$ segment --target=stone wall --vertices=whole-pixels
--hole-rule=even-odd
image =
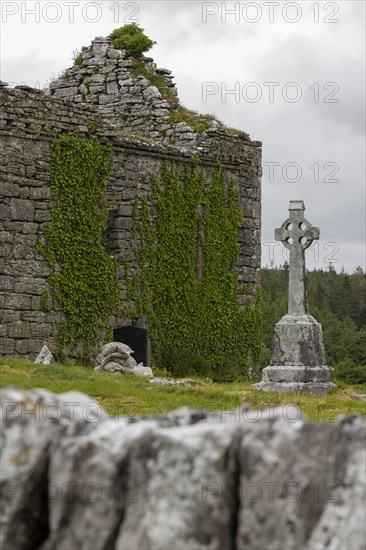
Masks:
[[[159,174],[163,160],[175,160],[180,171],[195,155],[200,157],[202,167],[209,179],[218,159],[222,162],[229,176],[235,176],[245,217],[239,237],[240,255],[238,262],[238,292],[243,308],[257,291],[260,272],[260,207],[261,143],[251,141],[244,135],[232,135],[220,126],[210,128],[187,145],[184,141],[169,139],[162,132],[159,137],[151,135],[146,139],[121,130],[112,108],[109,119],[103,105],[93,102],[90,95],[78,102],[79,92],[71,99],[66,97],[66,87],[55,86],[53,95],[22,86],[11,89],[2,84],[0,88],[0,103],[2,107],[0,115],[0,291],[0,354],[34,357],[46,339],[52,349],[59,319],[57,313],[40,311],[40,297],[43,289],[47,288],[48,267],[34,246],[44,229],[44,223],[50,219],[51,197],[48,185],[50,178],[50,143],[61,134],[70,134],[77,130],[81,136],[87,136],[90,125],[97,129],[95,134],[101,143],[111,143],[113,147],[113,169],[108,181],[107,197],[109,213],[107,240],[110,246],[121,262],[127,258],[133,268],[134,262],[131,231],[133,202],[136,196],[151,197],[150,181],[153,174]],[[126,92],[119,88],[117,99],[122,102]],[[155,129],[161,124],[152,116],[151,123]],[[105,46],[99,40],[92,48]],[[85,54],[85,61],[96,59],[88,56],[88,50]],[[112,322],[120,323],[126,320],[112,318]],[[106,47],[110,60],[116,60]]]
[[[99,110],[109,121],[114,127],[129,131],[139,132],[152,137],[170,137],[173,133],[173,128],[166,135],[169,125],[169,115],[172,109],[172,105],[164,99],[158,89],[154,86],[142,75],[135,75],[134,60],[126,56],[123,51],[115,49],[111,40],[107,38],[99,37],[92,42],[91,46],[83,48],[79,56],[78,63],[71,68],[66,70],[59,79],[50,85],[50,94],[56,98],[67,98],[77,103],[88,103],[98,106]],[[150,58],[143,58],[145,67],[152,75],[161,77],[164,84],[171,92],[173,97],[177,97],[177,91],[170,76],[170,72],[163,69],[157,69],[156,65]]]
[[[26,391],[11,387],[0,391],[0,409],[4,438],[1,485],[0,543],[3,550],[113,550],[280,550],[363,550],[365,546],[365,418],[361,416],[341,417],[331,422],[309,422],[294,405],[256,411],[245,407],[234,411],[208,412],[203,409],[182,408],[166,415],[143,418],[127,416],[110,417],[89,397],[76,391],[55,395],[43,389]]]
[[[138,61],[126,55],[124,51],[115,49],[111,39],[97,36],[89,47],[84,47],[76,59],[74,66],[64,71],[62,75],[50,85],[49,92],[54,98],[65,98],[78,104],[86,103],[95,106],[109,124],[118,129],[158,139],[166,143],[179,143],[189,145],[199,145],[204,136],[184,121],[176,121],[179,117],[179,108],[191,118],[193,125],[200,119],[200,115],[190,112],[179,104],[177,88],[172,80],[171,70],[158,68],[152,58],[142,57]],[[222,123],[209,117],[205,122],[207,129],[226,128]],[[245,133],[241,136],[249,140]]]

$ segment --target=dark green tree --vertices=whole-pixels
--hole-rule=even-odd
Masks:
[[[114,30],[109,36],[113,41],[115,48],[123,50],[130,56],[134,58],[140,58],[142,54],[150,50],[156,43],[144,34],[144,29],[135,23],[125,25],[122,27]]]

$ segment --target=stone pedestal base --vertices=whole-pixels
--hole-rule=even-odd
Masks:
[[[253,385],[252,388],[257,390],[278,393],[292,393],[307,394],[319,397],[323,397],[332,389],[337,387],[332,383],[284,383],[286,382],[278,383],[272,383],[260,382],[260,383]]]
[[[326,364],[321,325],[310,315],[303,315],[299,316],[285,315],[275,326],[271,365],[262,370],[262,382],[254,385],[252,389],[282,393],[305,393],[318,396],[325,396],[327,392],[336,387],[332,382],[334,370]]]
[[[253,389],[281,393],[303,393],[318,396],[323,396],[336,387],[332,382],[334,372],[332,368],[325,365],[320,367],[292,366],[269,366],[262,370],[262,382],[252,385]]]

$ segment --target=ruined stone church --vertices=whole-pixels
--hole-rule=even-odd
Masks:
[[[0,355],[35,357],[45,340],[51,345],[57,332],[59,313],[40,311],[40,296],[46,287],[50,270],[41,254],[36,249],[36,243],[50,217],[51,202],[50,179],[50,144],[62,134],[88,136],[92,126],[96,138],[103,144],[109,143],[113,145],[112,171],[108,178],[107,199],[109,212],[107,238],[109,247],[121,262],[126,260],[133,265],[134,259],[131,229],[133,204],[136,197],[151,197],[151,178],[161,170],[162,161],[174,161],[179,171],[198,157],[208,182],[218,161],[222,163],[229,178],[235,179],[245,220],[239,232],[240,255],[237,265],[239,298],[243,309],[258,291],[260,271],[261,143],[250,139],[244,132],[233,131],[211,116],[201,116],[187,110],[179,103],[177,91],[170,70],[158,69],[152,58],[144,57],[137,64],[121,50],[116,49],[110,38],[96,37],[89,47],[84,47],[75,60],[74,66],[67,70],[43,92],[23,85],[12,88],[0,82],[0,291]]]

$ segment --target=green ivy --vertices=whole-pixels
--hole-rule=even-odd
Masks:
[[[49,305],[49,294],[47,290],[45,289],[43,289],[41,293],[40,300],[40,305],[39,310],[43,312],[47,312],[51,311],[51,307]]]
[[[86,139],[73,135],[62,136],[51,144],[51,180],[50,185],[54,205],[51,211],[52,219],[45,226],[44,238],[39,244],[38,250],[42,253],[53,272],[49,279],[53,308],[63,313],[64,319],[59,326],[57,355],[61,357],[66,347],[80,359],[86,361],[94,347],[105,341],[108,330],[107,318],[120,304],[120,284],[118,278],[118,262],[109,256],[102,243],[102,239],[107,223],[107,208],[104,196],[107,176],[110,170],[109,160],[112,148],[108,145],[103,147],[93,138]],[[42,305],[46,306],[46,295],[43,296]]]
[[[243,221],[243,214],[238,202],[238,195],[233,182],[228,182],[221,164],[214,170],[211,185],[207,185],[204,177],[197,164],[187,169],[181,181],[174,165],[164,165],[161,181],[154,177],[152,184],[153,192],[150,206],[146,200],[136,200],[133,214],[134,222],[135,255],[139,270],[129,277],[126,269],[129,306],[126,312],[132,319],[145,314],[149,319],[154,356],[169,364],[169,356],[193,357],[197,357],[197,365],[210,365],[212,377],[220,379],[232,379],[240,375],[246,375],[249,360],[253,365],[258,362],[261,344],[261,310],[259,297],[243,311],[238,300],[236,263],[239,255],[237,236]]]

